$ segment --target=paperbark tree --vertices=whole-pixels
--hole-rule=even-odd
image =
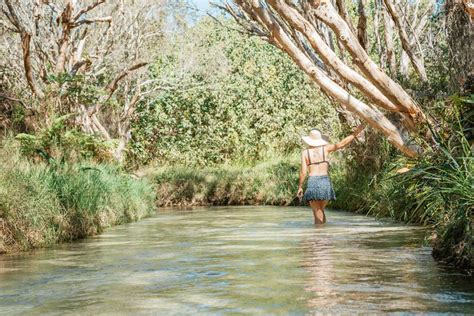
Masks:
[[[409,130],[415,134],[419,132],[425,120],[425,116],[419,107],[404,89],[381,70],[369,56],[361,44],[355,31],[348,20],[343,18],[333,6],[330,1],[305,1],[297,5],[290,1],[278,0],[233,0],[233,4],[228,3],[223,9],[230,13],[249,32],[256,34],[287,53],[298,66],[327,94],[361,119],[368,122],[371,126],[384,134],[391,143],[408,156],[416,156],[418,151],[406,141],[404,130]],[[352,65],[342,61],[334,51],[317,32],[317,26],[315,22],[322,23],[331,29],[346,51],[352,58]],[[329,70],[334,71],[340,78],[349,83],[363,95],[369,103],[357,97],[353,91],[345,89],[331,78]],[[323,67],[308,57],[311,53],[317,55],[323,63]],[[403,127],[396,124],[388,118],[394,115],[401,119]],[[299,45],[302,41],[309,45]],[[354,64],[359,71],[354,69]]]
[[[382,12],[384,28],[385,53],[386,63],[391,75],[394,76],[396,75],[396,63],[395,48],[393,38],[393,22],[390,17],[385,5],[382,4]]]
[[[33,73],[31,58],[31,34],[22,23],[19,16],[15,12],[13,4],[8,0],[6,0],[5,4],[8,10],[9,11],[3,10],[8,20],[11,24],[11,30],[19,34],[21,43],[21,47],[23,58],[23,66],[26,79],[27,83],[33,94],[41,98],[45,96],[42,91],[37,85]]]
[[[394,3],[400,11],[402,25],[407,31],[410,47],[414,48],[416,52],[423,59],[424,59],[422,47],[425,43],[427,35],[427,27],[429,18],[433,13],[435,6],[435,2],[431,0],[417,1],[413,3],[408,0],[403,0],[401,1],[394,1]],[[399,51],[398,74],[408,79],[409,73],[410,57],[401,46]]]
[[[379,58],[379,63],[381,68],[385,70],[385,60],[383,55],[382,42],[380,32],[380,19],[381,15],[380,6],[379,0],[375,0],[374,3],[374,10],[372,11],[373,15],[373,27],[375,42],[376,50],[378,54]]]
[[[119,144],[113,153],[117,160],[121,160],[127,143],[130,138],[130,124],[135,110],[148,88],[140,82],[145,76],[148,63],[160,51],[148,49],[159,41],[166,21],[165,10],[166,0],[152,1],[143,1],[138,4],[128,0],[113,1],[101,0],[78,1],[68,0],[60,2],[33,0],[4,0],[0,5],[2,13],[0,28],[7,29],[2,35],[3,47],[11,51],[12,59],[1,62],[11,75],[25,80],[31,96],[24,91],[19,92],[21,98],[30,99],[26,104],[32,104],[35,111],[39,115],[38,121],[47,123],[51,115],[76,114],[75,124],[87,133],[99,135],[106,140],[119,139]],[[18,64],[17,52],[21,52],[23,64]],[[11,89],[22,86],[19,82]]]

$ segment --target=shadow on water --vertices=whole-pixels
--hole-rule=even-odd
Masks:
[[[377,221],[371,218],[340,211],[327,211],[328,224],[316,227],[311,224],[311,212],[305,208],[285,207],[216,207],[196,209],[190,211],[162,210],[154,218],[109,229],[105,234],[76,243],[60,245],[53,249],[0,257],[0,314],[53,313],[93,314],[98,313],[162,313],[171,314],[196,313],[305,314],[318,312],[329,313],[420,312],[425,313],[474,313],[474,295],[472,278],[444,268],[433,261],[428,247],[423,246],[424,228]]]

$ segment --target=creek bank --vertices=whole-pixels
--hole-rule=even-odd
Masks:
[[[24,159],[19,160],[3,159],[0,174],[0,253],[7,253],[49,246],[62,242],[68,242],[101,233],[106,227],[138,220],[154,213],[155,207],[155,195],[153,187],[146,179],[135,179],[113,166],[105,164],[83,164],[56,166],[43,163],[31,163]]]

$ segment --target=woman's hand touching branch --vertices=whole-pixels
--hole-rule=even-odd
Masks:
[[[345,138],[339,142],[338,143],[329,145],[326,147],[328,152],[331,152],[336,151],[345,147],[350,144],[353,140],[355,140],[358,135],[364,130],[367,125],[366,123],[362,123],[357,127],[351,135]]]

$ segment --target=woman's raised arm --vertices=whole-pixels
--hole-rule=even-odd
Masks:
[[[339,142],[335,144],[331,144],[326,146],[327,151],[330,152],[336,151],[345,147],[351,143],[360,133],[366,126],[365,122],[357,127],[351,135],[343,139]]]

